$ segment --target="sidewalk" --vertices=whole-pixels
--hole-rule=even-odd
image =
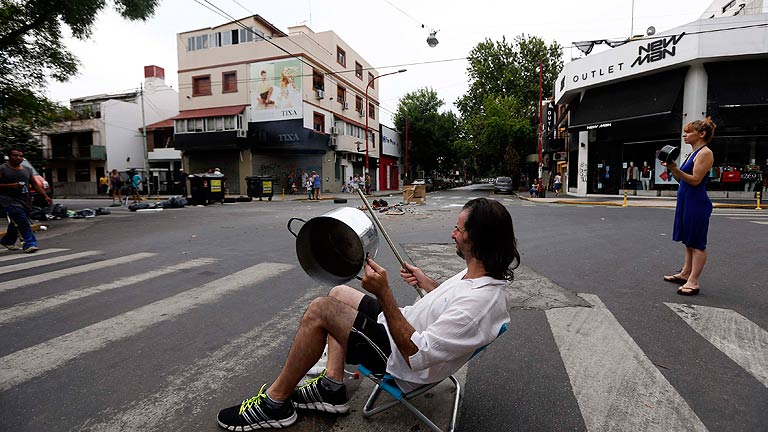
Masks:
[[[567,196],[547,198],[529,198],[518,194],[519,199],[534,202],[577,205],[592,205],[615,206],[621,207],[625,205],[623,197],[615,196],[601,196],[579,197]],[[672,208],[676,208],[676,198],[672,197],[646,197],[628,196],[626,206],[629,207],[643,207]],[[729,208],[756,209],[758,201],[754,200],[713,199],[713,208]],[[768,206],[761,202],[762,209],[766,209]]]

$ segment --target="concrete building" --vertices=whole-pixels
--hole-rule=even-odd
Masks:
[[[70,100],[70,107],[77,116],[76,120],[56,122],[48,129],[42,131],[40,136],[56,196],[71,196],[96,195],[99,178],[113,169],[123,172],[132,168],[145,171],[145,151],[142,133],[142,117],[141,94],[139,90],[129,92],[88,96]],[[145,121],[150,124],[175,116],[178,112],[178,93],[165,84],[163,68],[156,66],[145,66],[145,79],[143,84]],[[180,161],[180,153],[172,149],[164,149],[164,157]],[[149,154],[151,161],[154,153]]]
[[[655,196],[675,194],[678,184],[656,158],[658,150],[668,144],[682,147],[680,164],[692,150],[681,139],[683,125],[710,115],[718,127],[710,146],[716,159],[707,185],[711,196],[751,198],[764,184],[768,162],[768,88],[764,75],[768,68],[768,5],[761,1],[741,3],[720,0],[713,3],[699,20],[661,33],[635,39],[621,46],[568,63],[557,79],[555,91],[557,104],[567,108],[567,120],[558,123],[568,128],[568,193],[583,196],[590,194],[621,194],[625,188],[631,194]]]
[[[405,152],[402,148],[400,134],[398,131],[385,125],[381,125],[380,135],[381,137],[381,154],[378,173],[379,181],[377,186],[379,190],[400,190],[403,183],[400,178],[401,173],[405,173],[403,165],[403,159]]]
[[[365,162],[365,120],[368,115],[368,152],[371,175],[375,175],[379,156],[378,81],[368,91],[368,107],[364,106],[366,87],[378,74],[362,57],[332,31],[315,33],[305,25],[290,27],[287,34],[257,15],[213,27],[178,34],[179,94],[180,113],[175,119],[175,145],[182,153],[189,173],[203,172],[212,167],[219,167],[228,178],[227,184],[230,194],[246,193],[246,176],[273,175],[285,186],[289,172],[301,179],[303,173],[315,171],[321,175],[324,192],[340,191],[342,180],[354,174],[362,175]]]

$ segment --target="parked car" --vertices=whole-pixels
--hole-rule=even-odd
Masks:
[[[49,184],[45,179],[31,164],[28,160],[24,159],[22,162],[22,165],[31,169],[33,174],[33,181],[39,185],[46,193],[51,199],[53,196],[52,190]],[[30,191],[30,196],[32,204],[42,208],[47,207],[47,204],[44,198],[38,194],[36,190],[32,188]]]
[[[509,194],[513,193],[513,189],[512,180],[510,177],[497,177],[494,183],[494,193],[509,193]]]

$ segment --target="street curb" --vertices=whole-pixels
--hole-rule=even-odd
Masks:
[[[520,196],[518,197],[522,200],[533,202],[542,202],[555,204],[578,205],[608,206],[619,207],[624,207],[623,202],[609,201],[587,201],[565,200],[539,201],[534,198]],[[669,204],[647,204],[637,205],[631,201],[628,201],[626,207],[645,208],[676,208],[676,201],[670,201]],[[730,208],[735,209],[752,209],[756,210],[756,204],[747,204],[713,203],[713,208],[721,208],[726,209]]]

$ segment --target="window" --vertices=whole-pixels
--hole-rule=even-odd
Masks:
[[[235,30],[231,30],[231,44],[233,44],[234,45],[239,43],[239,33],[238,29],[233,29]]]
[[[363,78],[363,68],[361,64],[357,62],[355,62],[355,75],[358,79],[362,80]]]
[[[203,76],[192,77],[192,87],[193,92],[192,96],[202,96],[211,95],[211,84],[210,75],[205,75]]]
[[[238,91],[237,86],[237,71],[230,71],[228,72],[222,72],[222,93],[230,93]]]
[[[213,117],[209,117],[205,119],[205,129],[208,133],[215,130],[215,124],[214,126],[215,118]]]
[[[345,97],[346,89],[343,87],[339,85],[337,88],[337,101],[343,106],[345,102]]]
[[[221,34],[222,46],[227,45],[231,45],[232,43],[232,35],[231,31],[222,31]]]
[[[195,119],[190,121],[188,124],[188,130],[196,132],[203,132],[204,130],[203,123],[203,119]]]
[[[337,62],[341,65],[345,67],[346,67],[346,54],[344,50],[337,46]]]
[[[193,51],[196,49],[195,44],[195,37],[190,37],[188,38],[187,47],[187,51]]]
[[[210,42],[211,47],[219,47],[222,45],[221,42],[221,34],[222,33],[218,32],[210,35],[210,39],[211,43]]]
[[[375,119],[375,107],[373,103],[369,103],[368,106],[368,114],[369,118],[374,119]]]
[[[175,123],[176,128],[175,132],[178,133],[185,133],[186,131],[186,120],[176,120]]]
[[[235,128],[235,120],[234,116],[226,116],[228,117],[224,117],[224,129],[227,130],[234,130]]]
[[[324,128],[325,124],[325,116],[322,114],[315,112],[313,114],[313,129],[318,132],[324,133],[325,132]]]
[[[317,70],[313,69],[313,88],[317,90],[324,90],[324,76],[322,72]]]
[[[369,72],[368,75],[368,81],[371,88],[374,89],[375,87],[374,75],[373,74]]]
[[[223,129],[223,117],[216,117],[215,120],[215,130],[218,131],[224,130]]]
[[[88,161],[75,161],[75,182],[91,182],[90,162]]]
[[[363,100],[360,96],[356,96],[355,110],[359,113],[363,111]]]
[[[68,175],[67,168],[57,168],[56,171],[57,177],[57,181],[60,182],[68,182]]]
[[[255,34],[254,35],[253,39],[255,42],[259,42],[260,41],[265,40],[265,34],[261,31],[257,29],[252,29]]]

